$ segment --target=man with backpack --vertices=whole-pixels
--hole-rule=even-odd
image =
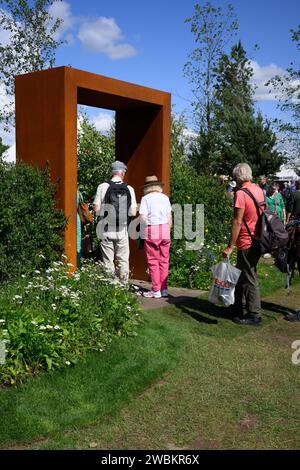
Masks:
[[[118,272],[121,283],[127,283],[129,275],[129,249],[128,226],[130,217],[135,217],[137,209],[136,196],[133,188],[124,182],[127,166],[122,162],[118,161],[114,161],[111,168],[112,176],[111,181],[102,183],[98,186],[96,196],[94,202],[94,209],[97,215],[101,217],[97,227],[97,235],[101,242],[101,250],[103,263],[109,271],[115,274],[115,260],[118,267]]]
[[[259,325],[261,322],[261,306],[260,293],[256,269],[261,253],[259,246],[255,243],[253,239],[259,218],[259,213],[254,201],[248,193],[252,194],[259,204],[263,204],[265,198],[263,190],[258,186],[252,182],[252,171],[250,166],[245,163],[240,163],[233,169],[233,178],[237,184],[237,188],[234,200],[234,214],[232,225],[231,234],[228,245],[223,252],[223,256],[228,258],[232,252],[235,245],[237,246],[237,263],[236,267],[242,271],[235,289],[235,299],[234,310],[237,315],[234,319],[234,322],[242,325]]]

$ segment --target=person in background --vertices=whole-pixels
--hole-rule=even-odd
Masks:
[[[264,202],[264,194],[262,189],[252,182],[252,171],[250,166],[246,163],[239,163],[233,170],[233,178],[237,184],[237,188],[234,201],[234,214],[232,224],[231,233],[227,247],[223,250],[223,257],[229,258],[235,245],[237,246],[237,263],[236,267],[241,270],[241,274],[235,289],[235,303],[233,307],[234,312],[239,316],[234,317],[234,322],[243,325],[253,325],[258,326],[261,322],[261,303],[259,286],[256,271],[256,267],[260,257],[260,249],[253,243],[252,236],[254,235],[258,219],[258,213],[254,202],[250,196],[240,189],[245,189],[252,193],[258,203]],[[244,317],[244,308],[247,314]]]
[[[280,183],[276,183],[279,185],[279,189],[278,190],[281,195],[282,195],[284,201],[284,196],[285,184],[282,182],[278,182]]]
[[[236,187],[236,182],[234,181],[230,181],[228,184],[227,188],[226,189],[226,193],[228,193],[232,196],[234,196],[234,190]]]
[[[170,241],[170,230],[172,223],[172,210],[169,198],[163,192],[163,185],[156,176],[149,176],[145,178],[144,191],[144,196],[142,197],[139,211],[141,222],[144,232],[144,244],[145,252],[150,274],[152,286],[151,290],[142,294],[146,297],[158,298],[163,297],[168,297],[168,281],[169,263]]]
[[[293,194],[296,190],[296,183],[294,179],[292,179],[290,183],[290,189]]]
[[[118,161],[114,161],[111,167],[112,177],[110,182],[104,182],[98,186],[96,196],[94,200],[94,210],[98,216],[103,217],[102,221],[106,223],[97,226],[97,234],[101,241],[101,250],[103,263],[112,274],[115,274],[115,259],[118,266],[118,272],[121,283],[127,284],[129,275],[129,248],[128,225],[128,217],[132,217],[136,216],[137,206],[134,189],[130,186],[123,182],[128,168],[123,162]],[[105,206],[112,207],[113,211],[106,212]]]
[[[221,186],[226,184],[224,183],[227,183],[228,179],[228,176],[224,175],[220,175],[219,178],[219,183]]]
[[[300,216],[300,180],[297,180],[295,184],[296,190],[292,193],[291,197],[291,201],[289,206],[287,209],[288,214],[287,215],[287,224],[292,216],[292,218],[299,218]]]
[[[76,240],[77,250],[77,268],[80,269],[81,267],[81,250],[82,232],[81,221],[80,216],[78,210],[79,203],[83,201],[83,197],[80,191],[77,189],[76,201],[77,211],[77,236]]]
[[[267,179],[265,175],[260,175],[259,177],[258,184],[259,186],[263,191],[266,196],[267,189],[268,191],[269,185],[267,183]]]
[[[282,193],[282,194],[284,201],[287,214],[290,212],[291,203],[292,199],[292,194],[293,194],[288,183],[289,182],[284,182],[284,187]]]
[[[282,197],[278,190],[280,185],[276,184],[278,183],[272,182],[266,192],[266,199],[268,208],[277,215],[277,216],[285,225],[286,221],[286,212],[284,202]]]

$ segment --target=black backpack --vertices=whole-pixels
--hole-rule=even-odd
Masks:
[[[109,187],[106,192],[104,199],[104,204],[108,204],[114,207],[114,211],[108,210],[104,211],[104,217],[107,217],[108,226],[116,227],[117,232],[118,231],[128,226],[129,222],[129,209],[131,205],[131,196],[130,192],[126,183],[120,183],[112,181],[109,181]],[[107,230],[107,224],[106,227]]]
[[[250,191],[245,188],[239,189],[249,195],[254,202],[258,213],[258,219],[254,236],[252,235],[248,226],[245,220],[243,220],[247,230],[253,241],[258,248],[261,254],[271,253],[287,245],[288,241],[288,234],[282,221],[278,218],[276,214],[267,208],[263,208],[262,206],[266,206],[266,201],[259,203]]]

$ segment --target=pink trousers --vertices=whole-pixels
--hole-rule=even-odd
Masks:
[[[148,225],[146,229],[144,244],[146,256],[150,274],[152,285],[152,290],[156,292],[167,288],[168,282],[169,263],[170,241],[170,228],[168,224],[163,224],[161,225]]]

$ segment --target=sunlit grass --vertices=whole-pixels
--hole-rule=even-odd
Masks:
[[[288,307],[300,305],[300,286],[296,281],[291,295],[283,288],[285,275],[263,263],[258,267],[263,300],[263,323],[261,327],[245,327],[236,325],[229,319],[228,310],[215,307],[204,298],[183,300],[179,305],[143,313],[143,321],[136,338],[124,338],[115,342],[104,353],[90,354],[86,361],[66,370],[32,379],[19,389],[3,390],[0,394],[0,403],[3,420],[0,429],[2,447],[21,447],[27,443],[28,448],[61,449],[84,449],[88,448],[113,449],[299,449],[300,407],[300,368],[291,361],[293,340],[300,339],[300,325],[284,321],[283,316]]]

